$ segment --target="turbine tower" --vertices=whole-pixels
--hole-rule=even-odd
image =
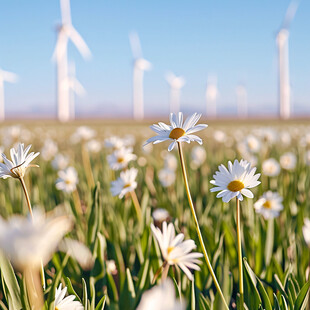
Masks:
[[[217,82],[217,77],[215,76],[209,76],[208,78],[206,92],[206,111],[207,117],[215,118],[217,113],[217,111],[216,107],[218,95]]]
[[[152,66],[151,63],[143,58],[142,53],[140,42],[138,35],[133,31],[129,36],[130,43],[133,57],[133,116],[135,120],[142,120],[144,117],[144,106],[143,83],[143,79],[144,71],[150,70]]]
[[[246,118],[248,115],[248,100],[247,91],[245,85],[241,84],[239,84],[236,88],[237,107],[238,115],[239,118]]]
[[[68,83],[68,85],[64,86],[69,89],[69,104],[70,116],[70,120],[74,120],[75,118],[75,95],[82,96],[84,96],[86,93],[85,89],[80,82],[76,79],[75,74],[75,65],[73,61],[69,66],[69,74],[66,83]]]
[[[278,73],[279,109],[279,115],[281,119],[289,119],[291,112],[291,101],[290,103],[291,95],[290,85],[289,68],[289,45],[288,47],[289,29],[290,25],[296,13],[298,7],[299,1],[293,0],[290,4],[287,10],[286,15],[280,28],[276,36],[276,41],[278,52]]]
[[[91,54],[90,50],[81,36],[73,26],[71,21],[70,4],[70,0],[60,0],[62,21],[58,28],[58,36],[56,45],[52,59],[56,61],[57,73],[57,114],[59,121],[66,122],[70,120],[70,95],[68,71],[68,58],[67,53],[68,41],[71,40],[85,59],[90,58]]]
[[[2,70],[1,68],[0,70],[0,121],[4,121],[5,119],[5,112],[4,93],[4,82],[7,82],[14,83],[18,80],[18,76],[16,74]]]
[[[166,79],[168,83],[170,86],[170,113],[174,113],[176,114],[181,111],[180,110],[180,97],[181,89],[185,84],[186,82],[183,76],[181,76],[177,77],[174,73],[170,72],[169,71],[166,75]]]

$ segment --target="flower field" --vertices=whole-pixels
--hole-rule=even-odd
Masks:
[[[244,309],[308,309],[310,261],[310,190],[310,123],[303,121],[275,122],[271,121],[207,122],[197,114],[183,118],[180,114],[163,120],[138,123],[129,122],[94,122],[63,124],[36,122],[2,126],[0,132],[2,159],[0,170],[1,183],[0,198],[0,309],[47,309],[125,310]]]

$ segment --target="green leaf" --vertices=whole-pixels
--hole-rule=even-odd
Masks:
[[[264,309],[267,310],[272,310],[272,306],[268,295],[262,283],[258,277],[256,275],[257,283],[257,288],[260,294],[261,299],[263,304]]]
[[[83,277],[82,279],[83,289],[83,300],[84,310],[88,310],[88,301],[87,286],[85,281]]]
[[[200,293],[199,296],[199,309],[206,310],[211,310],[211,307],[209,303],[205,297],[204,297],[202,293]]]
[[[9,307],[15,310],[20,309],[22,309],[22,306],[20,298],[20,289],[12,266],[8,260],[2,252],[1,250],[0,252],[0,266],[1,276],[3,280],[4,281],[8,291],[6,292],[8,296],[7,296]]]
[[[97,305],[95,309],[96,310],[104,310],[105,305],[106,301],[106,296],[103,296]]]
[[[295,302],[294,309],[295,310],[301,310],[305,299],[308,293],[310,285],[310,281],[308,281],[301,289],[299,293]]]
[[[293,309],[293,303],[291,299],[289,297],[285,291],[285,290],[278,276],[275,273],[274,278],[276,282],[276,284],[280,292],[284,299],[288,300],[289,304],[290,304],[290,308]]]
[[[265,263],[267,267],[270,263],[270,262],[272,256],[274,240],[274,219],[270,219],[267,224],[267,231],[265,247]]]
[[[291,298],[295,304],[295,301],[297,297],[297,293],[296,293],[294,285],[291,279],[292,278],[289,278],[287,284],[287,288],[288,286],[289,293],[291,297]]]
[[[274,300],[274,306],[275,310],[281,310],[279,302],[277,297],[273,292]]]
[[[191,281],[191,293],[190,308],[191,310],[195,310],[196,308],[195,303],[196,305],[195,298],[195,285],[194,281]]]
[[[129,269],[127,267],[126,272],[126,277],[125,282],[123,288],[121,292],[119,303],[119,308],[122,309],[127,309],[129,310],[134,309],[136,295],[132,278],[131,274]]]
[[[282,295],[281,294],[281,298],[282,304],[285,310],[289,310],[285,297]]]
[[[72,285],[71,281],[68,277],[64,277],[66,278],[64,279],[66,284],[68,294],[71,295],[75,295],[79,302],[82,302],[80,298],[76,292],[75,291]]]
[[[98,227],[98,216],[100,200],[99,201],[100,194],[99,196],[100,184],[101,183],[97,182],[92,195],[93,200],[91,208],[91,211],[88,222],[88,232],[87,236],[88,244],[92,244],[94,241],[97,233]]]
[[[248,264],[246,258],[243,259],[244,271],[245,284],[244,289],[245,289],[244,294],[244,299],[247,306],[251,309],[258,309],[262,301],[261,300],[260,296],[256,287],[256,276]]]

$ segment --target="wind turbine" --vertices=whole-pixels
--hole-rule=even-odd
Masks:
[[[129,34],[129,38],[133,57],[133,116],[135,120],[142,120],[144,117],[144,106],[143,85],[143,79],[144,71],[150,70],[152,66],[150,62],[143,58],[142,53],[140,41],[137,33],[133,32]]]
[[[66,79],[65,83],[69,84],[64,86],[69,89],[69,102],[70,120],[74,120],[75,118],[75,95],[82,96],[86,94],[85,88],[82,85],[76,78],[75,73],[75,65],[73,61],[69,66],[69,72],[67,80]]]
[[[290,101],[291,97],[290,83],[289,70],[289,45],[288,47],[289,29],[290,25],[296,13],[300,1],[293,0],[290,4],[286,12],[286,14],[282,24],[276,36],[276,42],[278,50],[278,83],[279,91],[279,113],[281,119],[289,119],[291,112],[291,105]]]
[[[57,93],[58,119],[62,122],[67,122],[70,118],[70,92],[68,80],[68,58],[67,53],[68,41],[71,40],[85,59],[90,58],[91,54],[90,50],[81,36],[73,26],[71,20],[70,4],[70,0],[60,0],[62,21],[58,28],[58,36],[56,46],[54,51],[53,58],[56,62],[57,70]]]
[[[18,80],[18,76],[16,74],[0,69],[0,121],[4,121],[5,117],[5,113],[4,94],[4,82],[7,82],[14,83]]]
[[[170,86],[170,112],[173,113],[177,114],[180,110],[180,95],[181,89],[185,84],[186,82],[183,76],[181,76],[177,77],[174,73],[170,72],[169,71],[166,75],[166,79]]]
[[[246,118],[248,115],[248,104],[247,91],[245,85],[241,84],[239,84],[236,88],[237,107],[238,115],[241,118]]]
[[[216,116],[217,111],[216,106],[218,95],[219,95],[217,87],[217,77],[215,76],[209,76],[208,78],[206,92],[206,111],[207,117],[215,118]]]

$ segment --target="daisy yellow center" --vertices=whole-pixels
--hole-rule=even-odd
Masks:
[[[230,182],[227,187],[229,191],[236,192],[241,191],[244,187],[244,186],[243,182],[242,182],[238,180],[233,180],[235,181]]]
[[[168,255],[169,255],[174,248],[175,247],[168,247],[167,251]]]
[[[271,209],[271,205],[270,201],[266,200],[266,201],[263,205],[263,207],[267,209]]]
[[[127,188],[131,186],[131,184],[130,183],[126,183],[124,186],[124,188]]]
[[[176,140],[185,135],[185,131],[181,128],[174,128],[171,132],[170,131],[169,138],[174,139]]]
[[[69,185],[69,184],[73,183],[69,180],[65,180],[65,184]]]
[[[124,162],[124,158],[122,157],[121,157],[117,159],[118,164],[119,163],[123,163]]]
[[[55,310],[59,310],[58,307],[55,307]]]

